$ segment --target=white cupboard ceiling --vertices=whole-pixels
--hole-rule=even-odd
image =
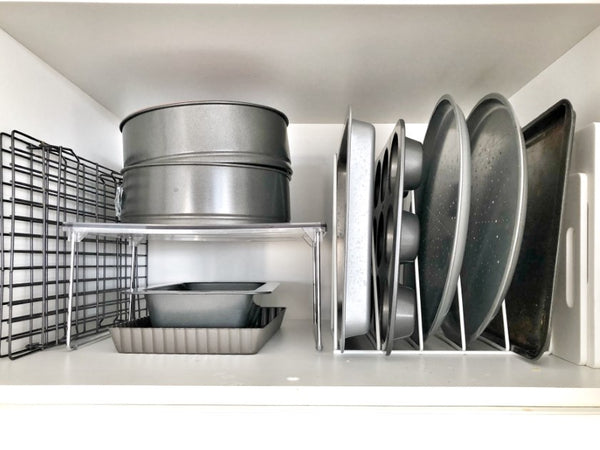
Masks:
[[[446,92],[454,95],[467,114],[478,98],[494,90],[509,97],[600,24],[600,5],[410,6],[220,5],[0,3],[0,27],[121,119],[135,110],[158,104],[191,100],[226,99],[263,103],[284,111],[294,123],[342,123],[349,104],[359,119],[388,124],[402,117],[409,122],[427,122],[437,99]]]

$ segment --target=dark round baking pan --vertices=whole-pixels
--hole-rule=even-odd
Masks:
[[[438,102],[431,117],[423,144],[423,180],[421,185],[415,192],[416,212],[419,218],[421,229],[418,260],[419,268],[423,331],[424,340],[438,331],[453,301],[462,264],[466,241],[471,191],[471,154],[469,134],[464,116],[460,108],[450,96],[443,96]]]
[[[497,94],[492,94],[483,98],[476,106],[467,119],[471,148],[472,181],[470,210],[466,244],[461,273],[465,334],[467,345],[478,338],[500,309],[513,277],[521,245],[525,221],[527,200],[527,164],[523,134],[510,104],[505,98]],[[444,333],[455,342],[461,343],[460,320],[458,303],[454,302],[443,324]]]

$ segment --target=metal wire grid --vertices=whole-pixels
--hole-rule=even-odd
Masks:
[[[60,228],[62,222],[116,222],[114,199],[122,177],[117,172],[78,156],[71,149],[50,145],[18,131],[0,134],[2,172],[0,220],[0,262],[1,266],[0,327],[0,356],[14,359],[39,350],[65,342],[66,333],[70,246]],[[137,245],[137,263],[132,266],[127,242],[119,238],[97,237],[85,239],[76,246],[74,295],[71,313],[72,339],[79,339],[105,331],[109,325],[128,320],[129,283],[132,267],[137,277],[136,285],[145,286],[147,277],[147,243]],[[145,301],[140,297],[135,304],[135,316],[140,317],[145,310]]]

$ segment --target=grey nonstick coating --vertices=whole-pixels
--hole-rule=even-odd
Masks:
[[[372,124],[353,119],[351,111],[349,112],[337,160],[336,189],[336,271],[338,304],[341,304],[341,318],[339,322],[339,349],[344,352],[346,338],[367,334],[369,328],[371,312],[370,301],[372,213],[373,203],[373,175],[375,136],[375,130]]]
[[[191,354],[256,354],[262,347],[280,328],[286,308],[262,308],[253,304],[248,315],[256,320],[249,320],[249,327],[237,328],[157,328],[151,321],[150,316],[123,323],[116,324],[110,328],[111,336],[118,352],[125,353]]]
[[[147,288],[137,292],[145,295],[152,324],[157,327],[181,327],[204,328],[247,327],[249,312],[253,304],[253,297],[255,293],[270,293],[278,285],[274,283],[242,282],[190,282]]]
[[[479,336],[498,312],[512,280],[518,257],[524,229],[527,198],[527,167],[523,134],[510,104],[505,98],[496,93],[483,98],[476,106],[467,119],[471,145],[472,177],[472,191],[467,240],[461,273],[466,341],[468,345]],[[460,342],[460,327],[458,306],[455,301],[443,325],[445,334],[455,342]]]
[[[126,168],[123,174],[122,222],[133,223],[214,225],[216,224],[286,222],[290,221],[289,196],[289,176],[287,172],[273,168],[227,164],[214,165],[194,164],[166,164],[162,165],[139,165]]]
[[[421,229],[418,258],[419,268],[423,331],[424,340],[437,332],[450,308],[454,298],[462,264],[466,241],[471,191],[471,153],[469,135],[466,122],[462,111],[450,96],[443,96],[438,102],[430,120],[423,144],[423,180],[421,185],[415,192],[416,212],[419,218]]]
[[[565,247],[559,248],[560,238],[567,233],[561,230],[561,216],[565,216],[567,183],[575,126],[575,111],[568,100],[561,100],[524,127],[523,131],[526,147],[528,171],[528,196],[526,220],[522,244],[513,279],[506,296],[506,311],[509,329],[511,351],[530,359],[538,359],[549,347],[551,322],[556,313],[553,309],[557,303],[565,302],[564,285],[567,271],[560,268]],[[504,330],[502,317],[498,314],[482,335],[494,342],[504,345]],[[555,330],[565,338],[574,331],[565,326]],[[561,342],[557,340],[554,350],[559,354]]]
[[[421,143],[405,136],[405,147],[404,170],[404,190],[407,191],[416,189],[421,184],[423,169],[423,152]]]
[[[262,165],[279,168],[291,173],[289,149],[287,135],[288,118],[281,112],[269,107],[249,103],[220,101],[177,103],[157,106],[136,112],[124,119],[120,125],[123,137],[124,167],[147,162],[161,163],[177,160],[184,162],[190,161],[207,163],[211,162]]]
[[[394,335],[399,338],[403,338],[407,337],[407,330],[414,326],[416,306],[416,294],[413,288],[405,286],[398,286],[396,311],[394,327],[395,325]]]
[[[391,353],[395,339],[405,338],[411,335],[414,329],[414,297],[409,290],[400,285],[401,264],[413,261],[418,251],[419,233],[418,218],[414,215],[402,210],[403,191],[417,187],[421,173],[418,162],[420,157],[414,155],[421,152],[420,143],[405,138],[405,122],[399,119],[385,147],[376,160],[373,222],[375,229],[375,260],[376,264],[375,284],[379,301],[382,340],[386,354]],[[412,153],[410,174],[405,174],[407,153]]]
[[[288,120],[281,112],[265,106],[236,102],[214,101],[180,103],[159,106],[140,111],[129,116],[121,123],[124,156],[123,183],[123,197],[120,217],[123,222],[151,223],[158,224],[215,225],[238,223],[262,223],[285,222],[290,221],[289,181],[292,174],[287,135]]]

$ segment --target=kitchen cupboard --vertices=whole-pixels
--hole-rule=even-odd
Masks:
[[[378,152],[399,117],[409,123],[408,136],[421,140],[437,98],[446,93],[453,95],[466,114],[488,92],[500,92],[511,100],[522,126],[561,98],[569,98],[577,114],[577,130],[600,119],[600,4],[540,3],[530,0],[507,5],[492,1],[418,5],[414,2],[392,1],[377,5],[339,1],[324,6],[303,2],[230,3],[217,5],[194,2],[174,5],[159,3],[98,4],[84,1],[67,3],[0,2],[0,128],[5,131],[19,129],[47,141],[75,148],[84,156],[118,169],[123,165],[118,121],[133,111],[151,105],[184,100],[229,99],[269,104],[290,116],[289,137],[294,172],[291,185],[292,222],[331,222],[331,157],[339,146],[347,107],[352,105],[354,117],[376,123]],[[149,404],[236,406],[241,410],[266,405],[315,407],[324,406],[422,408],[537,408],[541,411],[582,412],[600,408],[600,370],[575,365],[548,354],[533,364],[514,355],[345,355],[333,354],[329,331],[325,325],[325,350],[318,354],[312,345],[310,250],[302,243],[230,245],[170,245],[154,242],[149,251],[149,276],[152,283],[177,281],[194,275],[213,279],[269,277],[283,283],[278,294],[269,300],[290,308],[280,332],[254,357],[117,355],[109,339],[91,343],[71,353],[59,346],[15,361],[0,360],[0,404],[144,405]],[[330,233],[322,251],[324,324],[329,314]],[[456,421],[474,417],[465,411]]]

